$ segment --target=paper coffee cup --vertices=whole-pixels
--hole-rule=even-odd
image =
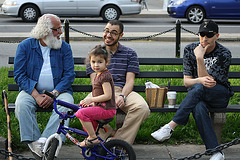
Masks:
[[[176,106],[174,105],[168,105],[168,108],[174,108]]]
[[[169,91],[167,92],[168,104],[169,109],[170,108],[174,108],[176,104],[176,93],[177,95],[176,91]]]

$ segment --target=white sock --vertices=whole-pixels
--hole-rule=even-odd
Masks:
[[[45,143],[47,139],[48,138],[42,137],[40,137],[37,141],[40,143]]]

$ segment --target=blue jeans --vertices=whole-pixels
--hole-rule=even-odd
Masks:
[[[180,125],[186,125],[189,119],[189,116],[192,111],[192,113],[194,118],[200,134],[203,141],[206,147],[206,149],[211,149],[216,147],[219,145],[217,139],[217,138],[212,125],[210,115],[209,117],[209,112],[208,108],[226,108],[228,104],[229,100],[229,99],[232,95],[230,91],[225,87],[219,84],[217,84],[212,88],[207,88],[205,87],[201,84],[197,83],[192,86],[188,92],[187,96],[185,98],[180,105],[179,109],[177,110],[176,114],[173,118],[174,122]]]
[[[15,104],[16,106],[15,111],[15,115],[16,117],[19,121],[20,131],[21,141],[24,142],[30,142],[35,141],[42,137],[48,138],[48,137],[56,132],[59,124],[60,122],[59,115],[53,110],[49,120],[48,121],[47,125],[44,130],[42,134],[41,133],[38,126],[36,116],[36,112],[35,112],[38,106],[34,98],[30,95],[24,91],[21,91],[18,95]],[[69,103],[74,103],[74,100],[71,94],[67,93],[61,93],[57,98],[57,99],[65,101]],[[58,109],[61,112],[66,112],[71,109],[69,109],[65,107],[57,105]],[[68,126],[69,124],[69,118],[66,122],[65,120],[65,125]],[[61,138],[65,141],[66,136],[62,135],[61,134]]]

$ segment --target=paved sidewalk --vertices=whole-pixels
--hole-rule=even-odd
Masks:
[[[201,153],[205,152],[205,148],[204,145],[193,145],[189,144],[173,145],[150,145],[134,144],[133,147],[135,151],[138,160],[174,160],[188,156],[191,156],[197,153]],[[68,160],[83,159],[82,155],[80,153],[80,149],[76,146],[66,146],[64,144],[60,151],[60,153],[57,159],[62,160]],[[240,145],[235,145],[223,150],[226,160],[239,160],[240,158]],[[20,153],[26,157],[33,157],[33,156],[30,151],[26,152]],[[206,160],[210,159],[210,156],[205,156],[205,155],[200,158],[200,160]]]

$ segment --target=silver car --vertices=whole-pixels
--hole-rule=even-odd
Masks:
[[[102,17],[104,21],[114,20],[115,19],[119,19],[120,15],[140,14],[141,10],[141,4],[139,4],[138,0],[5,0],[2,6],[3,13],[10,16],[21,17],[23,21],[30,22],[37,21],[38,17],[46,13],[50,13],[55,14],[61,17]]]

